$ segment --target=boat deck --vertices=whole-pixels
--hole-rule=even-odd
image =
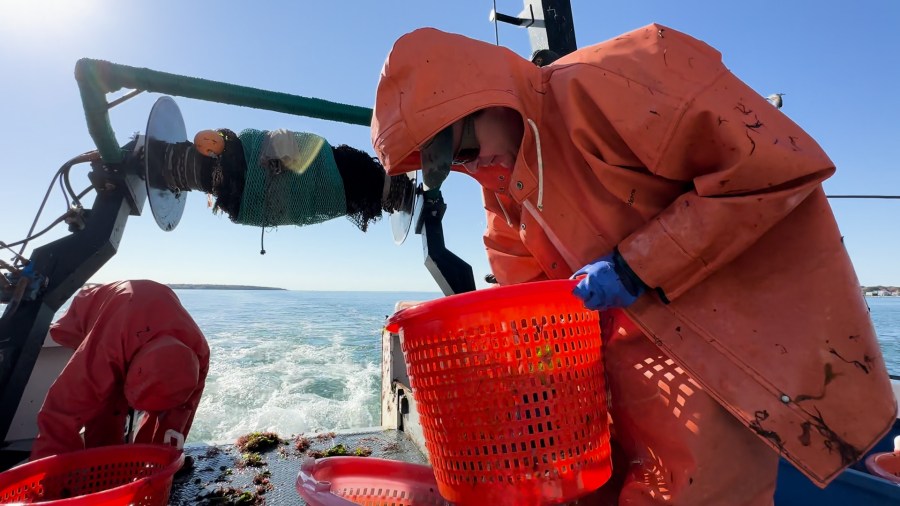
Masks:
[[[260,462],[248,466],[245,458],[234,444],[190,444],[185,447],[185,454],[193,458],[193,466],[183,470],[176,476],[168,503],[175,506],[250,505],[258,504],[281,505],[306,505],[295,490],[295,482],[303,459],[342,445],[348,454],[353,455],[359,450],[374,457],[424,464],[429,463],[409,433],[394,429],[376,428],[308,435],[309,447],[301,452],[295,446],[296,438],[291,438],[276,448],[260,453]],[[775,499],[776,506],[801,506],[805,505],[834,506],[852,504],[882,505],[897,504],[900,499],[900,486],[866,473],[862,462],[851,467],[824,490],[816,487],[782,459],[779,468],[779,476]],[[891,432],[872,452],[891,451],[893,437],[900,435],[900,420]],[[585,498],[573,504],[592,504],[591,498]]]
[[[303,459],[317,452],[324,452],[340,445],[350,454],[371,452],[372,457],[426,464],[426,457],[403,431],[389,429],[373,428],[346,432],[315,434],[305,436],[311,446],[302,452],[295,449],[295,439],[291,438],[276,448],[260,453],[261,459],[257,466],[249,465],[235,445],[189,444],[185,446],[185,455],[193,458],[193,466],[176,475],[168,504],[176,506],[244,504],[262,504],[263,499],[267,505],[305,505],[295,489],[295,482]]]

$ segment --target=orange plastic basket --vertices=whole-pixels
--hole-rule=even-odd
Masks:
[[[429,454],[441,495],[457,505],[547,505],[573,500],[601,487],[611,475],[607,405],[598,313],[584,309],[581,301],[571,294],[574,280],[557,280],[486,289],[427,302],[397,312],[389,319],[387,328],[399,335]]]
[[[865,464],[870,473],[885,479],[893,483],[900,484],[900,451],[896,452],[875,453],[866,458]]]
[[[900,436],[895,436],[893,441],[894,443],[894,452],[888,452],[874,453],[865,458],[865,465],[869,472],[893,483],[900,484]]]
[[[433,472],[429,466],[369,457],[330,457],[316,460],[309,458],[303,462],[296,483],[298,494],[311,506],[452,506],[439,495]]]
[[[167,504],[173,477],[185,460],[182,451],[173,447],[141,444],[102,447],[51,456],[21,465],[0,474],[0,504],[19,503],[66,506],[111,505],[164,506]]]

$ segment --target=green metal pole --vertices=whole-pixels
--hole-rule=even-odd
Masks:
[[[372,110],[368,108],[213,81],[116,64],[101,60],[81,59],[76,63],[75,76],[78,83],[89,131],[104,161],[108,163],[117,163],[123,160],[123,153],[115,138],[108,114],[109,105],[106,101],[106,94],[124,88],[140,90],[285,113],[365,126],[370,126]]]

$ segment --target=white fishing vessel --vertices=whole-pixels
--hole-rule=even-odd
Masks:
[[[116,251],[121,240],[128,240],[125,225],[130,218],[147,214],[147,207],[163,231],[177,227],[189,191],[173,188],[172,181],[184,167],[166,151],[153,150],[154,143],[167,146],[189,143],[180,111],[172,97],[183,97],[342,122],[368,128],[372,113],[371,109],[84,58],[76,63],[76,74],[90,133],[97,148],[65,163],[57,175],[76,203],[82,196],[72,190],[67,173],[75,164],[90,163],[94,205],[89,209],[75,207],[63,218],[72,234],[34,249],[30,257],[9,268],[3,287],[5,310],[0,323],[0,430],[5,436],[0,452],[0,470],[8,469],[25,461],[36,433],[35,419],[46,392],[72,353],[46,336],[53,315]],[[420,464],[430,462],[419,407],[414,396],[398,334],[386,329],[382,335],[381,425],[376,427],[308,436],[305,441],[289,438],[261,453],[262,465],[248,464],[237,445],[226,443],[189,444],[184,451],[195,463],[176,477],[169,504],[255,504],[264,500],[269,504],[303,504],[296,490],[297,477],[312,452],[327,455],[339,446],[345,454],[362,454]],[[475,290],[472,268],[445,247],[441,226],[444,204],[441,199],[423,200],[421,187],[415,179],[392,180],[391,220],[396,241],[401,242],[411,235],[422,235],[426,266],[445,295]],[[900,485],[868,472],[864,460],[871,454],[891,451],[900,430],[900,420],[882,442],[823,490],[816,487],[784,460],[780,463],[776,505],[803,505],[890,504],[900,502]],[[528,28],[534,49],[548,49],[561,54],[575,49],[569,1],[526,0],[524,13],[518,17],[493,13],[494,19]],[[153,93],[161,95],[150,114],[145,131],[123,147],[117,142],[108,112],[139,93]],[[134,90],[108,103],[107,93]],[[900,397],[900,378],[893,378],[895,396]],[[397,309],[410,306],[417,301],[398,301]]]

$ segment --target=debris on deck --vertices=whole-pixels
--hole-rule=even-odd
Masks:
[[[368,456],[423,464],[427,464],[426,458],[404,432],[395,430],[372,430],[360,432],[299,435],[283,440],[273,433],[253,433],[243,437],[235,445],[186,445],[185,455],[193,458],[193,466],[185,469],[175,477],[169,502],[171,506],[256,505],[305,504],[295,490],[295,482],[302,460],[308,456],[319,457],[339,455]]]

